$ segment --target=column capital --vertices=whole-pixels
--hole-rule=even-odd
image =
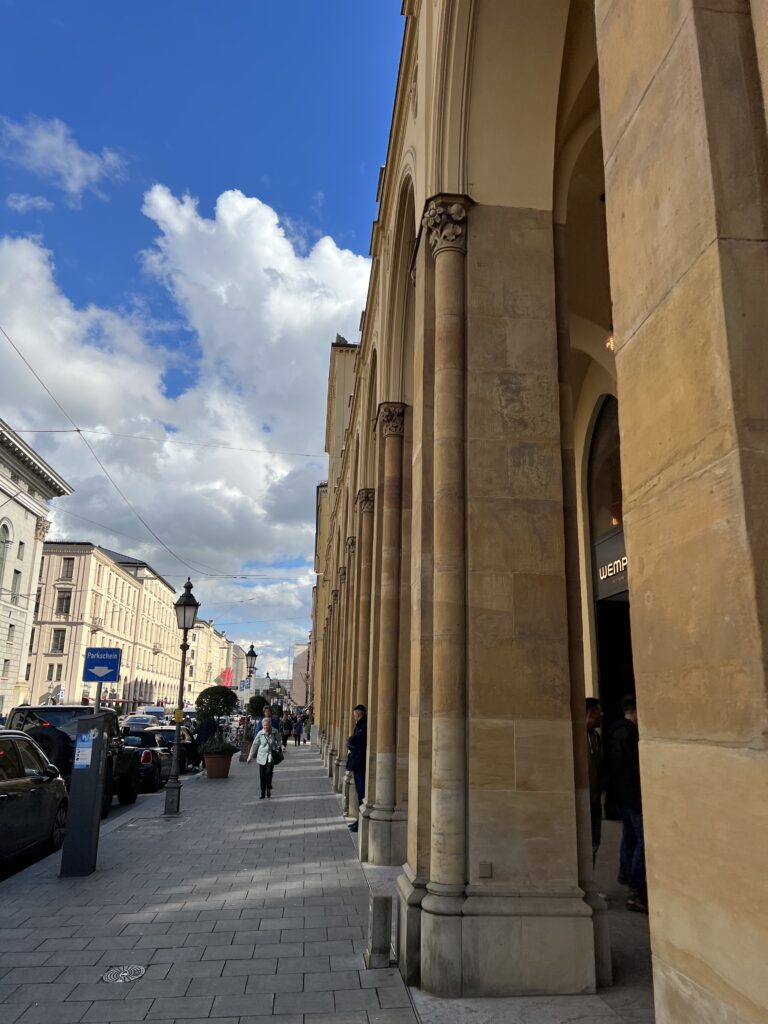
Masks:
[[[422,221],[422,226],[427,233],[428,240],[434,256],[445,250],[453,250],[466,253],[466,227],[465,223],[471,201],[467,197],[456,195],[439,195],[429,200]]]
[[[45,541],[45,538],[50,528],[50,522],[43,518],[38,518],[36,523],[35,532],[35,536],[38,541]]]
[[[375,492],[373,488],[365,488],[359,490],[354,503],[358,506],[360,512],[365,513],[372,513],[374,509],[374,500]]]
[[[404,432],[404,427],[405,407],[402,403],[390,402],[386,402],[379,405],[377,419],[377,431],[380,427],[382,434],[385,438],[389,436],[402,436]]]
[[[346,549],[349,557],[350,556],[354,555],[356,550],[356,536],[349,536],[346,541]]]

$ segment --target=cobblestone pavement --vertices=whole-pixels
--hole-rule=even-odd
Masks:
[[[257,767],[233,762],[229,780],[188,779],[184,784],[179,818],[162,817],[162,796],[142,798],[134,811],[102,830],[97,873],[82,879],[58,879],[58,857],[50,857],[0,884],[0,1023],[5,1024],[105,1024],[143,1020],[189,1022],[215,1018],[217,1024],[256,1024],[266,1016],[278,1015],[283,1024],[417,1024],[410,998],[396,969],[365,970],[362,957],[369,890],[336,798],[315,751],[291,746],[276,773],[272,800],[259,800]],[[140,965],[147,970],[136,982],[111,984],[100,979],[111,966]]]

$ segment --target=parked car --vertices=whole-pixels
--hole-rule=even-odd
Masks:
[[[142,787],[151,792],[156,792],[161,785],[165,784],[170,776],[172,764],[172,755],[165,743],[161,734],[155,730],[141,730],[124,736],[123,741],[127,747],[132,748],[138,755],[140,780]]]
[[[195,739],[189,728],[181,725],[181,739],[180,762],[179,770],[181,775],[191,768],[198,768],[201,758]],[[146,731],[160,736],[164,744],[172,753],[175,740],[175,725],[169,726],[149,727]]]
[[[161,725],[161,721],[156,715],[142,714],[134,714],[126,716],[122,719],[121,723],[124,735],[128,733],[134,733],[150,727],[155,727]]]
[[[69,789],[73,762],[78,720],[81,716],[94,714],[92,709],[82,705],[53,705],[49,706],[20,706],[11,710],[8,717],[8,728],[25,732],[41,747],[48,761],[56,765]],[[126,748],[120,736],[116,711],[104,707],[101,712],[107,717],[107,755],[102,804],[102,817],[107,817],[115,794],[121,804],[134,804],[139,791],[139,755],[132,749]]]
[[[63,843],[66,825],[68,798],[66,785],[57,767],[50,763],[44,752],[30,737],[19,731],[3,729],[0,739],[0,863],[45,844],[53,851],[58,850]]]

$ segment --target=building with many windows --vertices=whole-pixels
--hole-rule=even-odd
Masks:
[[[26,678],[28,660],[26,656],[30,643],[39,564],[43,543],[48,527],[48,500],[72,494],[72,488],[32,449],[6,423],[0,421],[0,715],[19,701],[29,688]]]
[[[202,690],[219,682],[232,686],[233,673],[226,671],[231,668],[231,651],[232,645],[223,632],[216,629],[213,620],[198,620],[189,635],[189,650],[187,659],[185,700],[193,705],[196,698]]]
[[[51,700],[71,702],[93,697],[94,685],[83,682],[84,657],[87,647],[113,647],[122,650],[120,682],[108,688],[107,698],[127,701],[131,708],[143,703],[176,703],[180,670],[180,635],[173,606],[176,595],[172,586],[144,562],[87,542],[49,542],[44,545],[34,609],[34,623],[27,650],[28,699],[35,702]]]

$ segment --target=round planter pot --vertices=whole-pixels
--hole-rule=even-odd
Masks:
[[[228,777],[229,773],[232,755],[230,754],[205,754],[205,760],[207,775],[209,779],[223,779]]]

